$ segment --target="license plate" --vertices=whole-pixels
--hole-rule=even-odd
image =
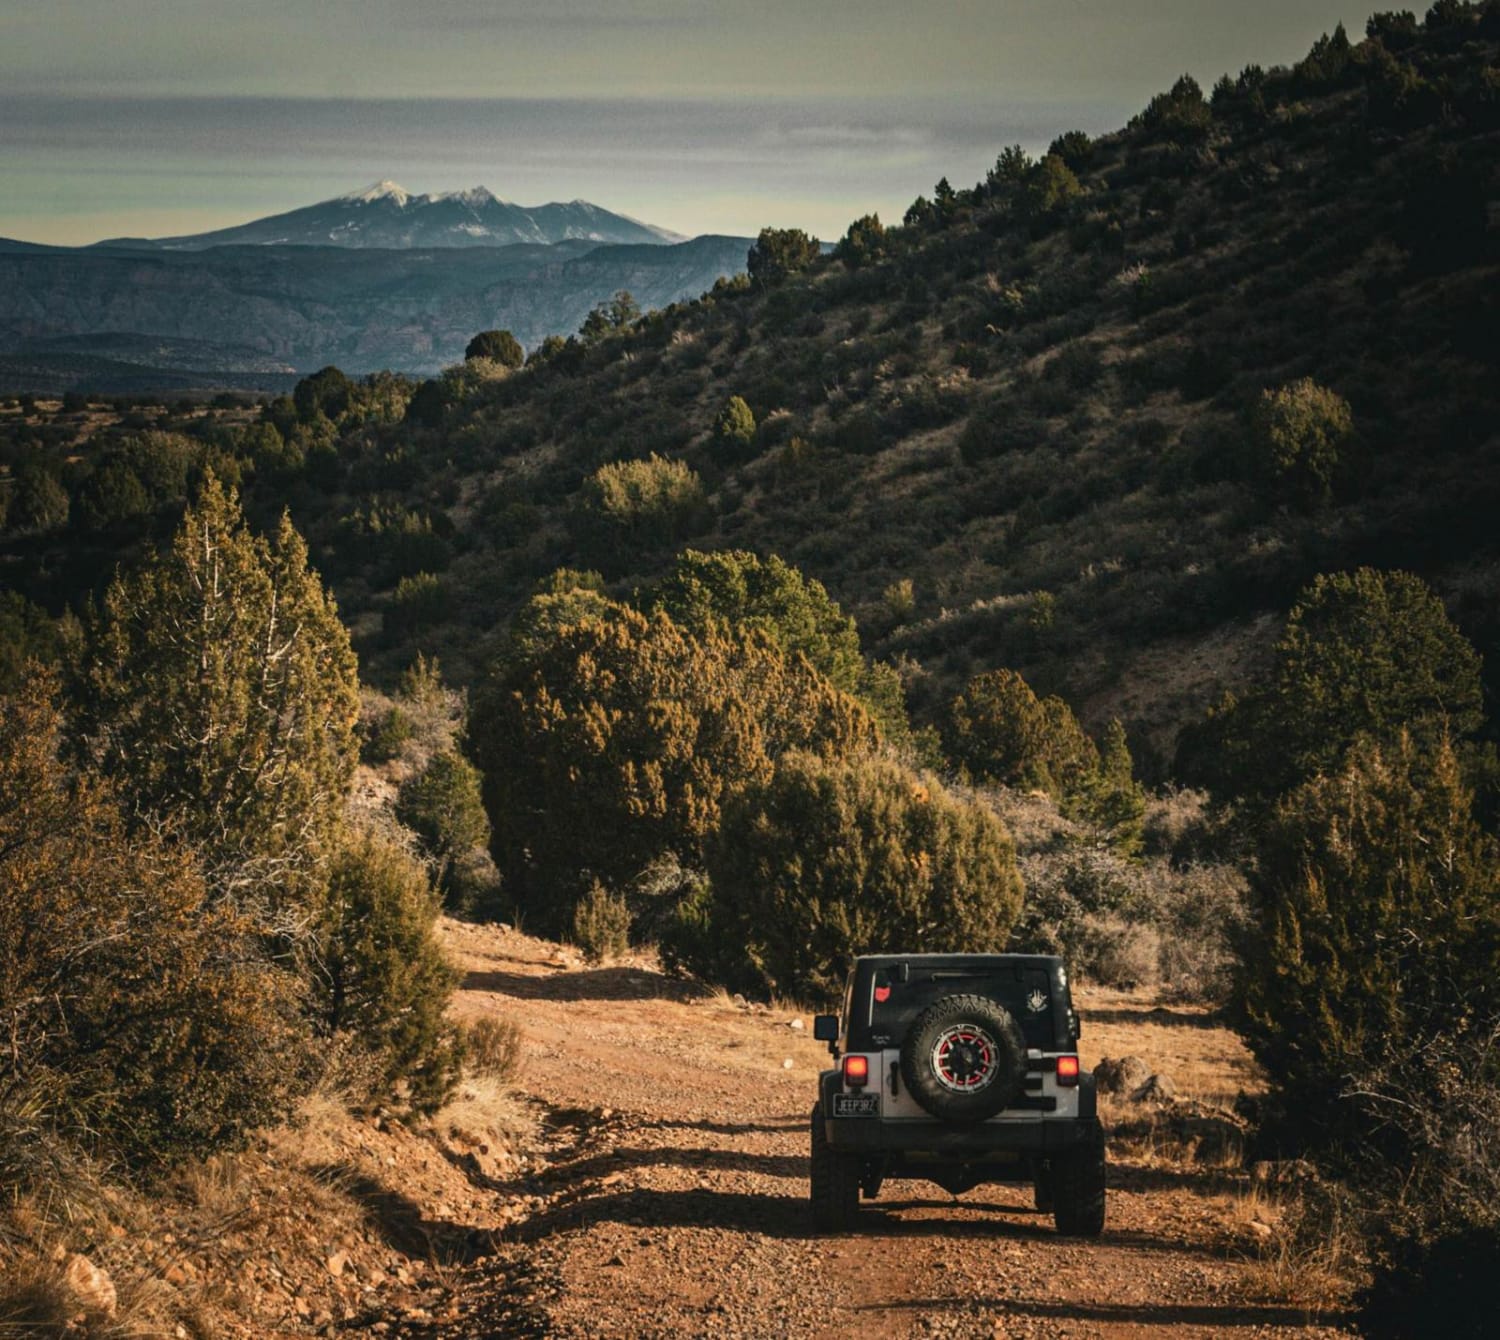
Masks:
[[[833,1098],[833,1114],[834,1118],[847,1117],[877,1116],[879,1111],[879,1094],[836,1094]]]

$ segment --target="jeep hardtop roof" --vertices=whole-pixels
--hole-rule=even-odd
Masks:
[[[1069,1050],[1077,1043],[1077,1017],[1073,1011],[1064,962],[1060,955],[989,953],[865,954],[854,959],[842,1009],[843,1051],[870,1051],[898,1045],[917,1014],[941,995],[978,994],[997,1000],[1017,1018],[1029,1047],[1046,1052]]]

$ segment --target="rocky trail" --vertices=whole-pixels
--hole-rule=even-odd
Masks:
[[[852,1236],[812,1236],[806,1210],[807,1126],[816,1073],[827,1056],[805,1017],[694,990],[640,965],[589,969],[567,950],[500,928],[447,923],[449,948],[466,974],[457,1009],[468,1018],[490,1015],[515,1021],[525,1037],[520,1082],[538,1122],[530,1156],[502,1166],[467,1160],[481,1232],[423,1209],[422,1229],[432,1243],[474,1243],[438,1266],[430,1307],[388,1296],[384,1314],[367,1313],[341,1327],[426,1340],[463,1340],[488,1336],[610,1337],[1067,1336],[1327,1336],[1345,1333],[1287,1299],[1263,1257],[1276,1234],[1276,1200],[1238,1167],[1235,1094],[1254,1084],[1250,1063],[1236,1039],[1201,1013],[1125,993],[1079,992],[1085,1063],[1130,1053],[1162,1078],[1151,1101],[1111,1100],[1111,1192],[1106,1234],[1093,1243],[1059,1238],[1024,1187],[982,1188],[957,1199],[926,1183],[889,1182]]]

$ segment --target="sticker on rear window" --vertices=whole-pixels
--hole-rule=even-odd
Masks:
[[[1046,994],[1041,989],[1034,989],[1028,994],[1027,1001],[1028,1009],[1033,1013],[1040,1013],[1046,1008],[1048,1003]]]
[[[876,986],[874,989],[874,997],[877,1002],[883,1003],[887,1001],[891,994],[891,986]]]

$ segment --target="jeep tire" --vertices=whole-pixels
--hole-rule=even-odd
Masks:
[[[1097,1237],[1102,1231],[1105,1220],[1106,1188],[1106,1164],[1104,1135],[1101,1127],[1086,1141],[1075,1148],[1053,1158],[1051,1174],[1054,1221],[1059,1234],[1077,1237]]]
[[[816,1231],[826,1233],[844,1232],[853,1227],[858,1208],[861,1174],[860,1159],[835,1150],[827,1144],[823,1114],[820,1106],[813,1109],[811,1117],[811,1150],[810,1195],[813,1227]]]
[[[1002,1111],[1023,1091],[1027,1072],[1026,1040],[1015,1018],[1001,1004],[980,995],[959,994],[938,999],[915,1019],[900,1050],[901,1075],[914,1099],[935,1118],[954,1123],[978,1123]]]

